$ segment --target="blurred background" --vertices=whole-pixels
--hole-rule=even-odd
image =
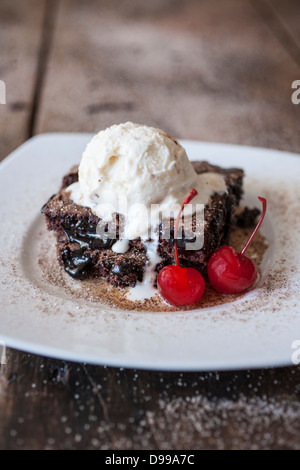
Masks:
[[[293,80],[300,79],[300,2],[296,0],[139,0],[0,0],[0,79],[6,83],[6,105],[0,105],[0,159],[5,156],[32,135],[45,132],[95,132],[112,124],[128,120],[159,127],[171,133],[174,137],[243,144],[299,151],[299,107],[291,102]]]

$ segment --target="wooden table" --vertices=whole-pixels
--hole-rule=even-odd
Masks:
[[[296,0],[211,0],[201,1],[154,0],[150,2],[106,0],[0,0],[0,79],[6,81],[6,104],[0,105],[0,158],[5,156],[32,135],[50,131],[95,132],[113,123],[130,120],[160,127],[177,137],[267,147],[300,152],[299,116],[300,107],[291,102],[292,82],[300,78],[300,3]],[[266,370],[200,373],[183,373],[128,370],[67,362],[8,349],[6,364],[0,367],[0,449],[297,449],[300,443],[300,366]]]

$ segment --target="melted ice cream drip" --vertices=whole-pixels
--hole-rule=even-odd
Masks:
[[[136,301],[143,301],[152,297],[157,293],[157,288],[154,287],[155,278],[156,278],[155,268],[157,264],[161,261],[161,258],[157,252],[158,244],[158,240],[154,239],[149,242],[148,241],[144,243],[146,250],[146,254],[148,261],[146,265],[142,282],[137,282],[135,286],[129,289],[126,296],[129,300]]]

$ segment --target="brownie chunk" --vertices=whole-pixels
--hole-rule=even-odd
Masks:
[[[63,178],[60,190],[56,195],[52,196],[42,209],[45,217],[48,230],[54,231],[57,237],[57,249],[59,261],[69,275],[78,279],[90,277],[103,278],[112,285],[121,287],[134,286],[137,281],[142,281],[145,267],[147,262],[146,250],[141,238],[129,241],[129,250],[123,254],[115,253],[111,248],[118,238],[118,226],[123,224],[121,215],[115,214],[116,232],[116,239],[111,239],[108,232],[108,225],[93,213],[89,208],[77,205],[70,199],[67,187],[78,180],[78,168],[74,167]],[[213,194],[204,211],[204,244],[200,250],[190,250],[186,249],[185,241],[190,241],[191,234],[183,234],[183,238],[178,240],[179,257],[181,265],[194,267],[206,278],[206,271],[209,258],[219,247],[228,242],[234,212],[239,203],[243,193],[243,170],[234,168],[224,169],[204,161],[192,163],[197,173],[215,172],[224,175],[227,191],[223,194]],[[162,260],[156,267],[157,272],[166,265],[174,263],[174,219],[170,219],[170,237],[164,238],[164,228],[162,224],[158,228],[160,237],[158,247],[158,252]],[[97,230],[97,224],[102,224],[101,239]],[[193,233],[196,223],[192,220]]]

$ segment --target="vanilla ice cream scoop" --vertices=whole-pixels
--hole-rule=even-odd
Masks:
[[[75,203],[89,207],[99,217],[108,221],[114,212],[126,215],[125,238],[132,239],[139,237],[147,239],[149,234],[149,226],[159,224],[159,208],[153,208],[153,204],[171,208],[180,205],[193,187],[198,191],[198,195],[195,199],[195,203],[207,203],[209,198],[213,193],[227,191],[223,176],[212,173],[197,175],[183,147],[171,137],[162,130],[129,122],[113,125],[94,136],[84,151],[79,167],[79,181],[68,188],[71,192],[71,197]],[[151,220],[145,213],[151,209]]]
[[[177,142],[161,130],[128,122],[120,125],[114,125],[99,133],[91,140],[83,154],[79,169],[79,180],[82,193],[86,199],[99,198],[101,203],[111,203],[117,206],[119,195],[126,196],[129,205],[140,202],[150,207],[151,204],[160,203],[167,197],[173,197],[184,189],[187,180],[195,180],[195,173],[189,161],[185,151]]]

